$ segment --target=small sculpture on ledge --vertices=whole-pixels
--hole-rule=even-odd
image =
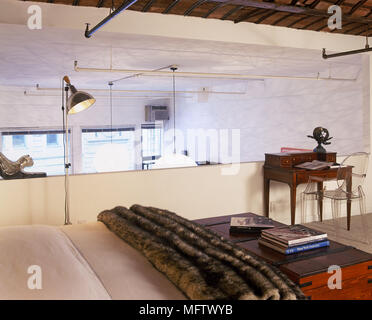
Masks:
[[[15,162],[8,159],[4,154],[0,152],[0,175],[4,180],[16,179],[31,178],[46,177],[46,173],[42,172],[28,172],[22,171],[26,167],[30,167],[34,164],[33,160],[29,155],[25,155],[21,157]]]
[[[327,145],[328,145],[332,142],[328,142],[329,140],[333,138],[334,137],[329,137],[329,133],[327,129],[322,127],[317,127],[313,130],[313,134],[312,136],[308,135],[307,137],[311,138],[317,141],[318,145],[317,146],[313,151],[319,153],[325,153],[326,151],[322,144]]]

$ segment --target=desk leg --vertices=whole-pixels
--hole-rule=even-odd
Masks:
[[[318,182],[317,184],[318,198],[318,206],[320,222],[324,221],[323,220],[323,192],[322,194],[323,186],[323,182]]]
[[[264,213],[266,217],[269,217],[269,201],[270,183],[270,179],[264,177]]]
[[[347,230],[350,230],[351,218],[351,200],[348,196],[347,205]],[[351,193],[352,189],[352,181],[351,174],[346,180],[346,189],[348,193]]]
[[[290,191],[290,198],[291,216],[291,225],[293,225],[295,224],[295,220],[296,202],[296,185],[290,184],[289,183]]]

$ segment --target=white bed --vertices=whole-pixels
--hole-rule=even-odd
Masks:
[[[101,222],[58,227],[40,225],[0,227],[0,299],[125,299],[185,299],[184,295],[161,273],[156,270],[142,255],[119,238],[113,233]],[[39,266],[41,271],[41,289],[29,289],[29,282],[36,277],[37,273],[33,269],[28,273],[30,266]]]

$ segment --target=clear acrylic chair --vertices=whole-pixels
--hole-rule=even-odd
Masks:
[[[315,176],[309,176],[309,179],[305,189],[301,195],[301,223],[307,223],[307,208],[308,200],[316,201],[316,211],[318,220],[322,222],[322,209],[323,193],[326,187],[323,187],[323,183],[328,180],[324,178]]]
[[[346,205],[351,208],[351,204],[353,200],[359,200],[359,205],[362,225],[363,241],[369,244],[371,240],[368,231],[368,226],[366,216],[365,195],[362,188],[367,172],[369,155],[364,152],[356,152],[345,158],[338,169],[337,174],[337,187],[332,190],[328,190],[325,188],[320,189],[319,186],[321,186],[325,180],[319,177],[310,177],[307,185],[302,195],[302,216],[303,222],[306,222],[306,200],[317,200],[317,211],[321,222],[322,220],[321,213],[321,207],[323,198],[329,198],[332,202],[332,216],[337,240],[339,237],[340,227],[339,222],[341,203],[342,201],[346,201]],[[351,217],[348,214],[347,219],[347,230],[350,230]],[[352,170],[343,170],[348,166],[352,167]]]

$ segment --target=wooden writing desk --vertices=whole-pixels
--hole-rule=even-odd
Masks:
[[[336,162],[336,153],[330,153],[320,154],[313,152],[294,153],[265,154],[264,175],[264,212],[267,217],[269,217],[269,203],[270,181],[272,180],[289,184],[290,190],[291,225],[295,224],[296,198],[296,191],[298,184],[307,183],[310,176],[314,176],[323,178],[329,180],[338,178],[337,177],[338,168],[325,169],[321,170],[306,170],[293,167],[300,163],[314,160],[318,160],[332,162]],[[351,201],[347,201],[347,228],[350,229],[351,205]],[[319,196],[320,219],[322,220],[323,209],[322,198]],[[346,182],[347,190],[351,192],[351,173]],[[353,168],[351,167],[342,167],[341,170],[345,173],[340,176],[342,177]],[[317,185],[318,191],[323,189],[323,182],[318,182]]]

